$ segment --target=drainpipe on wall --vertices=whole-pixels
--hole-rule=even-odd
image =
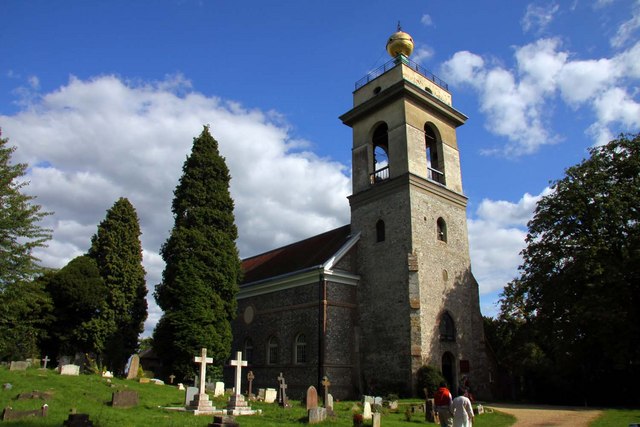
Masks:
[[[319,391],[320,389],[323,376],[326,375],[325,368],[326,343],[327,321],[327,284],[321,269],[320,271],[319,280],[319,333],[318,364],[318,372],[317,385]]]

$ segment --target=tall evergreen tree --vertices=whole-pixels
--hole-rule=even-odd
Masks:
[[[160,249],[166,263],[162,282],[156,286],[155,298],[164,313],[154,332],[154,348],[163,361],[165,375],[172,373],[182,378],[190,378],[194,373],[193,357],[205,346],[216,363],[221,364],[230,354],[232,340],[230,322],[236,314],[236,295],[241,273],[241,265],[236,245],[237,229],[234,220],[234,203],[229,192],[230,175],[224,159],[219,153],[217,142],[210,134],[206,126],[199,137],[195,138],[192,149],[183,166],[183,174],[174,192],[172,208],[175,222],[169,238]]]
[[[40,206],[32,202],[36,197],[23,194],[22,191],[28,182],[23,180],[28,165],[22,163],[12,164],[10,159],[16,148],[8,146],[8,140],[0,137],[0,326],[0,358],[19,358],[28,357],[36,353],[38,342],[44,334],[45,313],[50,301],[40,284],[32,280],[42,270],[32,252],[35,248],[44,246],[51,237],[51,230],[43,228],[38,224],[43,218],[51,213],[42,211]]]
[[[100,317],[103,325],[95,325],[97,330],[113,329],[106,337],[103,354],[103,360],[109,368],[117,372],[122,372],[127,358],[137,349],[138,337],[142,331],[147,314],[145,271],[142,265],[142,247],[139,237],[141,233],[137,213],[127,198],[120,198],[107,212],[106,218],[99,224],[97,232],[92,238],[92,244],[88,255],[95,260],[107,290],[106,299],[106,308]]]

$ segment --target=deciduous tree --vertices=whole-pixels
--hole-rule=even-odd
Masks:
[[[154,332],[154,348],[163,361],[165,374],[173,373],[181,378],[190,378],[194,373],[193,357],[205,346],[210,354],[219,365],[227,358],[231,349],[231,331],[230,322],[236,311],[236,294],[241,272],[240,261],[235,243],[237,230],[234,220],[234,204],[229,191],[230,175],[224,159],[219,152],[217,142],[210,134],[206,126],[199,137],[195,138],[192,149],[183,166],[183,174],[175,190],[172,208],[175,222],[170,236],[161,248],[161,253],[166,263],[161,284],[156,285],[155,298],[164,313]]]
[[[504,290],[501,311],[503,317],[520,320],[532,329],[532,335],[538,337],[538,344],[557,368],[556,389],[570,384],[577,388],[566,396],[575,396],[588,402],[640,398],[637,386],[640,374],[640,135],[620,137],[604,146],[592,148],[590,158],[566,170],[565,177],[553,183],[553,192],[539,201],[533,219],[529,224],[520,277],[510,283]],[[601,390],[616,390],[612,395],[603,394]]]

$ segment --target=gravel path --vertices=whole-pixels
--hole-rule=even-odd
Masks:
[[[599,416],[601,411],[593,409],[578,407],[562,407],[556,406],[504,404],[488,404],[486,407],[515,416],[517,420],[513,427],[588,427],[589,423]]]

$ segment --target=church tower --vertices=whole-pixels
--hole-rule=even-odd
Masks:
[[[444,82],[409,59],[414,46],[411,37],[400,29],[389,38],[387,50],[393,59],[356,83],[352,109],[339,118],[353,130],[352,162],[351,234],[361,233],[357,248],[357,272],[361,277],[357,292],[358,322],[356,329],[356,352],[362,390],[365,394],[398,391],[408,394],[416,392],[416,372],[423,364],[440,368],[453,392],[466,377],[477,395],[487,395],[489,378],[477,284],[471,272],[466,216],[467,199],[463,193],[456,128],[464,124],[467,117],[453,107],[451,94]]]

